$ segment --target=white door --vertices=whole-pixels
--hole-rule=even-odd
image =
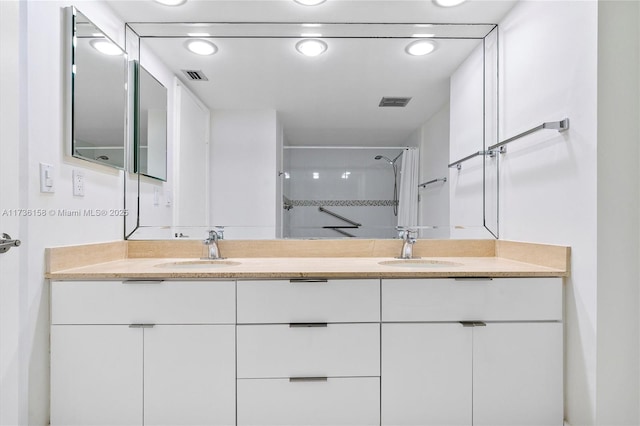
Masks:
[[[177,82],[175,87],[176,111],[177,116],[176,131],[176,141],[174,149],[174,179],[175,183],[174,192],[174,226],[207,226],[209,222],[209,175],[208,171],[210,162],[209,153],[210,111],[186,88],[181,83]]]
[[[5,232],[15,239],[21,239],[19,209],[25,207],[20,205],[19,192],[24,183],[20,177],[21,168],[19,152],[20,140],[23,136],[20,131],[20,118],[19,113],[21,108],[20,95],[21,78],[19,58],[20,7],[26,7],[25,3],[0,1],[0,235]],[[21,382],[22,371],[28,367],[24,363],[25,357],[20,354],[20,339],[19,330],[27,325],[21,324],[20,289],[27,289],[19,270],[22,248],[13,248],[0,255],[0,387],[0,425],[11,425],[26,424],[27,406],[26,400],[20,397],[19,389],[27,384]]]
[[[473,327],[473,364],[473,414],[474,426],[563,426],[563,323],[553,323],[491,323],[484,327]]]
[[[51,425],[106,426],[126,425],[130,426],[143,424],[143,331],[139,328],[131,328],[126,325],[52,325],[51,330]]]
[[[159,325],[144,329],[144,425],[171,425],[175,426],[190,425],[235,425],[235,325]]]
[[[382,325],[382,425],[395,426],[408,425],[417,426],[472,425],[472,328],[463,327],[460,323],[399,323]]]

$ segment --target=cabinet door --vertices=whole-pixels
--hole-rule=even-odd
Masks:
[[[473,372],[474,408],[473,412],[474,426],[526,426],[561,426],[563,422],[563,346],[562,323],[493,323],[483,327],[474,327]]]
[[[142,400],[143,396],[142,375],[143,335],[141,329],[133,329],[126,326],[83,326],[66,325],[51,327],[51,425],[143,425]]]
[[[235,325],[162,325],[144,329],[144,425],[235,425]]]
[[[472,421],[472,329],[464,327],[458,323],[406,324],[382,324],[382,425],[396,426],[407,425],[421,426],[438,425],[471,425]]]

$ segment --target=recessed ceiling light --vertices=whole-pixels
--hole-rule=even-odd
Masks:
[[[178,6],[183,4],[188,0],[152,0],[160,4],[168,6]]]
[[[421,56],[426,55],[434,51],[436,47],[435,43],[429,40],[417,40],[407,45],[405,49],[406,53],[413,56]]]
[[[457,6],[465,2],[467,0],[433,0],[434,3],[439,6],[444,7],[452,7]]]
[[[193,40],[188,40],[185,44],[186,48],[193,53],[204,56],[211,55],[215,54],[218,49],[216,45],[206,40],[198,39]]]
[[[116,45],[110,41],[106,39],[94,39],[90,41],[90,44],[93,48],[106,55],[115,56],[122,55],[123,51]]]
[[[301,36],[304,37],[309,38],[318,37],[322,37],[322,34],[320,33],[302,33]]]
[[[326,51],[328,47],[324,41],[317,39],[306,39],[298,42],[295,47],[300,53],[306,56],[313,57],[318,56]]]
[[[293,0],[297,3],[307,6],[313,6],[318,5],[325,2],[327,0]]]

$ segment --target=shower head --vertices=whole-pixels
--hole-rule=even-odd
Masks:
[[[375,156],[374,159],[377,160],[383,159],[391,165],[394,165],[400,156],[402,156],[402,152],[392,160],[385,156],[379,155]]]

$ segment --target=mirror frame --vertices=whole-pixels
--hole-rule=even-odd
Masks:
[[[472,235],[477,235],[478,230],[482,230],[484,237],[470,237],[474,238],[498,238],[499,178],[499,163],[497,155],[490,155],[485,149],[498,141],[499,88],[500,84],[498,73],[499,65],[499,37],[498,24],[443,24],[424,22],[400,23],[340,23],[322,22],[318,24],[353,27],[356,33],[345,38],[380,38],[380,35],[364,34],[358,31],[368,31],[368,27],[381,26],[391,27],[395,26],[443,26],[449,29],[458,26],[479,28],[485,26],[490,28],[480,36],[472,35],[458,36],[436,36],[432,39],[445,38],[465,38],[481,40],[481,46],[483,58],[483,95],[482,112],[484,119],[484,128],[481,134],[483,158],[482,166],[482,215],[477,226],[467,227],[476,230]],[[267,34],[269,27],[284,26],[301,26],[303,22],[278,23],[274,22],[236,22],[232,23],[210,22],[205,24],[173,22],[161,24],[148,22],[135,22],[125,24],[135,38],[138,49],[145,38],[194,38],[177,34],[190,25],[208,25],[215,30],[223,28],[222,33],[210,34],[209,38],[226,37],[255,38],[301,38],[298,36],[286,36]],[[137,197],[138,206],[134,229],[127,233],[125,239],[158,239],[144,237],[145,232],[155,229],[168,230],[172,239],[174,231],[205,228],[205,226],[176,226],[172,224],[161,226],[146,226],[141,224],[140,211],[140,187],[138,174],[138,193],[132,195]],[[256,35],[248,32],[244,35],[232,32],[225,35],[223,31],[231,25],[249,27],[254,24]],[[487,172],[495,174],[491,183],[494,187],[488,188]],[[161,31],[159,25],[169,29],[163,34],[153,32]],[[395,34],[384,38],[409,38]],[[493,198],[488,201],[487,192],[493,192]],[[451,229],[462,229],[462,227],[451,224]],[[423,230],[433,228],[432,226],[422,226]],[[332,35],[328,38],[341,38],[341,36]],[[487,218],[488,213],[497,217]],[[494,39],[488,43],[490,35]],[[463,238],[459,236],[450,238]],[[137,235],[137,231],[143,231]]]

